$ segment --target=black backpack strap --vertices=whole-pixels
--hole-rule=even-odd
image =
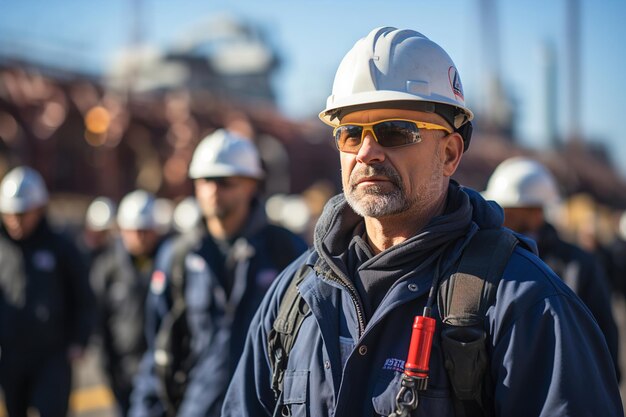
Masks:
[[[303,264],[292,277],[288,287],[281,300],[277,316],[268,335],[268,355],[272,371],[272,390],[274,391],[276,399],[278,399],[283,388],[284,373],[287,365],[289,353],[295,342],[299,330],[302,323],[309,312],[309,307],[301,296],[298,290],[298,286],[302,281],[310,268],[307,264]]]
[[[185,260],[190,248],[192,245],[190,240],[183,238],[174,244],[170,276],[170,287],[171,289],[170,293],[172,297],[172,305],[181,304],[185,304],[184,294],[185,286]]]
[[[456,416],[461,417],[493,415],[490,380],[487,375],[488,359],[486,349],[487,335],[484,324],[486,311],[494,302],[498,284],[510,257],[519,240],[507,229],[488,229],[479,231],[472,238],[463,252],[457,271],[442,281],[438,293],[438,305],[443,325],[441,336],[445,365],[452,387]]]
[[[155,340],[155,370],[158,377],[161,381],[161,398],[166,408],[168,416],[174,416],[183,398],[187,383],[188,372],[192,365],[190,351],[191,336],[188,328],[186,316],[185,285],[185,258],[197,240],[189,236],[183,236],[173,244],[169,283],[172,302],[170,309],[160,324]]]

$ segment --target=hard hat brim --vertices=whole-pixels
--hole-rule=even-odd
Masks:
[[[9,214],[20,214],[35,210],[46,205],[47,201],[28,202],[23,200],[6,202],[0,204],[0,213]]]
[[[395,91],[384,91],[371,91],[353,94],[343,99],[335,99],[332,94],[327,101],[327,107],[319,115],[320,120],[326,124],[333,127],[337,127],[340,121],[335,117],[337,111],[344,108],[380,103],[383,109],[385,103],[402,101],[427,102],[443,104],[449,105],[459,109],[466,115],[467,121],[471,121],[475,115],[466,107],[460,107],[457,102],[443,96],[417,96],[413,94]]]
[[[250,178],[260,180],[264,178],[264,174],[260,171],[237,169],[231,165],[223,164],[213,164],[209,167],[203,167],[196,169],[190,169],[189,176],[192,179],[208,178],[231,177],[237,176]]]

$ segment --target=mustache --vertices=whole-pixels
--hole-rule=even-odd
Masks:
[[[352,173],[350,177],[350,187],[353,188],[357,186],[358,182],[365,178],[376,176],[380,176],[388,178],[391,183],[400,188],[402,184],[402,180],[396,171],[391,167],[383,165],[366,165],[359,169],[355,169]]]

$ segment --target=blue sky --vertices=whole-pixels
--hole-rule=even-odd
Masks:
[[[321,110],[330,91],[335,69],[343,56],[356,40],[378,26],[393,26],[416,29],[443,46],[456,63],[464,84],[466,97],[470,106],[478,109],[483,102],[483,74],[486,69],[482,45],[479,0],[315,0],[272,0],[265,2],[254,0],[139,0],[142,9],[143,37],[147,43],[163,46],[172,45],[183,32],[200,24],[216,13],[229,12],[262,26],[284,61],[274,80],[282,112],[294,118],[309,116]],[[0,0],[0,47],[26,51],[37,51],[38,58],[94,70],[106,69],[117,51],[130,43],[133,4],[130,0],[84,1]],[[501,72],[504,85],[519,107],[516,131],[523,145],[538,148],[545,146],[545,121],[542,117],[542,75],[540,53],[542,43],[551,43],[557,50],[558,131],[562,134],[568,131],[566,110],[569,95],[566,47],[566,0],[540,1],[493,0],[497,6]],[[622,119],[621,102],[626,96],[626,88],[621,71],[626,65],[626,2],[622,0],[581,0],[581,84],[578,88],[582,103],[580,124],[582,136],[607,143],[620,169],[626,174],[626,153],[622,130],[616,122]]]

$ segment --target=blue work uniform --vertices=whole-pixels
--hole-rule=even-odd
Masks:
[[[67,237],[51,230],[46,220],[42,219],[32,234],[23,240],[15,241],[2,229],[0,237],[0,384],[3,390],[6,407],[9,416],[25,416],[29,407],[35,407],[41,416],[66,416],[71,386],[71,365],[68,358],[68,349],[70,345],[86,346],[95,321],[95,307],[93,294],[89,285],[87,267],[74,243]]]
[[[610,282],[603,267],[595,256],[572,244],[564,241],[559,237],[557,231],[552,225],[545,223],[540,230],[536,239],[540,257],[581,299],[588,307],[596,320],[606,339],[614,364],[619,382],[620,378],[618,330],[612,312]]]
[[[133,379],[138,371],[141,359],[146,349],[144,322],[145,302],[154,265],[154,255],[158,249],[158,243],[153,254],[140,257],[133,256],[125,249],[121,239],[116,239],[107,251],[100,255],[92,266],[90,273],[90,279],[96,296],[98,308],[98,341],[103,364],[112,389],[123,416],[127,415],[130,403]]]
[[[435,274],[443,276],[454,272],[464,247],[477,230],[502,227],[502,208],[481,198],[479,194],[452,182],[449,187],[445,210],[409,239],[378,254],[373,254],[364,239],[363,219],[352,211],[342,195],[329,200],[316,226],[313,252],[301,257],[282,273],[268,293],[252,323],[243,355],[227,392],[223,408],[223,417],[280,415],[301,416],[389,416],[395,409],[412,330],[413,319],[424,310]],[[604,337],[586,306],[534,253],[518,245],[509,260],[497,289],[495,304],[487,310],[485,325],[489,362],[488,377],[492,383],[493,410],[496,416],[624,416],[614,368]],[[272,373],[268,357],[267,336],[277,315],[281,299],[293,275],[304,262],[311,268],[297,288],[312,313],[305,317],[288,358],[281,395],[276,399],[271,387]],[[432,347],[428,388],[420,392],[418,407],[411,415],[429,417],[451,417],[455,415],[450,383],[444,365],[440,338],[441,322],[436,304],[432,308],[437,325]]]
[[[261,206],[257,202],[246,225],[237,237],[228,242],[219,242],[208,233],[203,225],[195,238],[184,236],[165,243],[158,257],[150,288],[147,303],[146,329],[149,348],[144,357],[134,388],[130,415],[134,417],[154,417],[172,413],[163,397],[163,380],[159,378],[155,368],[155,337],[164,319],[172,306],[171,265],[181,239],[189,239],[191,243],[184,257],[184,297],[187,309],[186,313],[188,330],[191,336],[191,353],[193,366],[189,374],[182,402],[173,412],[178,416],[219,416],[224,394],[242,351],[248,327],[264,295],[280,271],[308,248],[302,238],[283,228],[268,224]]]

